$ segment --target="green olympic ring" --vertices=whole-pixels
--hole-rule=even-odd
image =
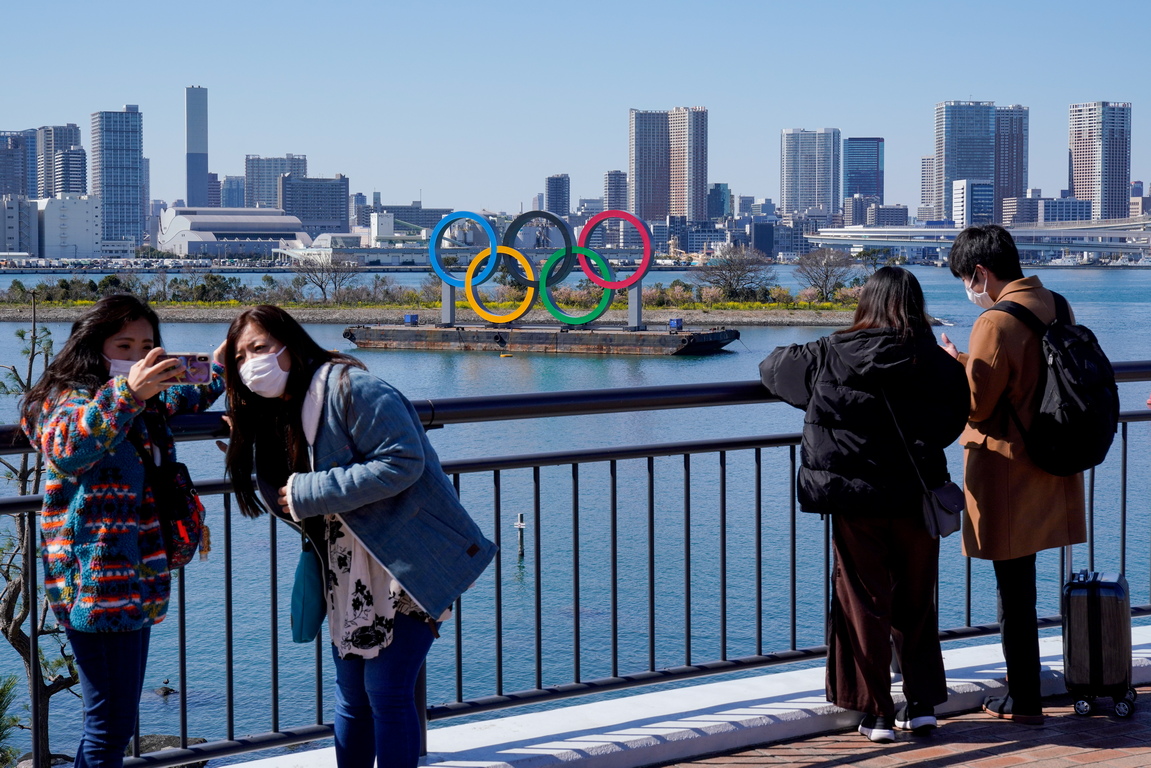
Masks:
[[[554,318],[566,324],[580,325],[592,322],[602,316],[612,304],[614,290],[604,289],[598,305],[588,314],[581,316],[569,315],[561,310],[552,299],[548,279],[556,263],[568,256],[568,248],[560,248],[553,253],[540,270],[539,286],[541,286],[540,297],[545,307]],[[570,251],[592,260],[610,282],[614,278],[610,265],[600,254],[588,248],[575,246]]]

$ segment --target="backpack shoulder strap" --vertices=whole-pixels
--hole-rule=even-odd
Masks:
[[[1062,323],[1068,325],[1072,324],[1071,314],[1069,304],[1065,298],[1061,294],[1051,291],[1054,301],[1056,309],[1056,318]]]
[[[1009,301],[1001,301],[990,307],[988,311],[1002,311],[1014,317],[1022,322],[1026,325],[1038,335],[1042,338],[1046,333],[1047,327],[1033,312],[1017,302]],[[1064,299],[1063,305],[1065,308],[1066,304]]]

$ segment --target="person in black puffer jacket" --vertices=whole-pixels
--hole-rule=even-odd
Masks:
[[[865,713],[858,730],[873,741],[893,741],[895,728],[923,732],[936,726],[934,707],[946,701],[947,689],[938,636],[936,594],[939,542],[927,532],[922,516],[923,488],[910,461],[913,456],[926,487],[935,488],[949,479],[944,449],[962,433],[971,404],[965,369],[939,347],[931,329],[920,284],[909,271],[896,267],[880,268],[863,287],[852,327],[811,343],[777,348],[760,365],[761,381],[772,394],[806,411],[797,494],[803,511],[831,515],[835,559],[827,660],[827,699],[838,706]],[[890,691],[891,639],[899,656],[907,704],[896,714]]]

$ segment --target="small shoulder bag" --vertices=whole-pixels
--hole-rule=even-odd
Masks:
[[[161,459],[158,464],[151,451],[146,448],[139,430],[130,429],[127,438],[139,454],[145,470],[145,476],[152,491],[170,571],[189,564],[198,548],[203,560],[210,550],[210,533],[204,521],[204,509],[187,467],[182,463],[168,460],[166,441],[166,428],[161,417],[143,416],[153,444],[159,448]]]
[[[891,405],[885,393],[881,393],[883,398],[912,467],[923,491],[922,511],[924,524],[930,534],[935,538],[943,538],[960,529],[961,525],[962,513],[965,507],[965,498],[963,490],[956,484],[949,480],[934,489],[927,488]]]

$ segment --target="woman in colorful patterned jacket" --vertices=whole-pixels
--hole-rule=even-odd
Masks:
[[[416,678],[442,621],[455,599],[479,577],[497,551],[460,504],[411,403],[398,390],[367,372],[356,358],[322,349],[288,313],[266,304],[242,312],[229,327],[224,355],[232,433],[226,460],[240,508],[249,518],[270,511],[302,528],[323,560],[326,573],[325,601],[336,674],[335,746],[338,768],[415,768],[419,760],[420,726],[414,695]],[[259,495],[252,481],[253,470],[259,482]]]
[[[113,295],[100,300],[76,322],[66,343],[22,402],[22,428],[47,462],[44,504],[40,521],[46,592],[57,621],[65,629],[77,665],[84,703],[84,723],[75,766],[119,766],[134,729],[147,658],[150,628],[164,618],[169,601],[170,575],[153,489],[146,480],[144,460],[134,442],[156,459],[176,460],[167,416],[207,409],[224,391],[221,349],[217,349],[208,386],[173,383],[184,369],[179,359],[162,357],[158,316],[134,295]]]

